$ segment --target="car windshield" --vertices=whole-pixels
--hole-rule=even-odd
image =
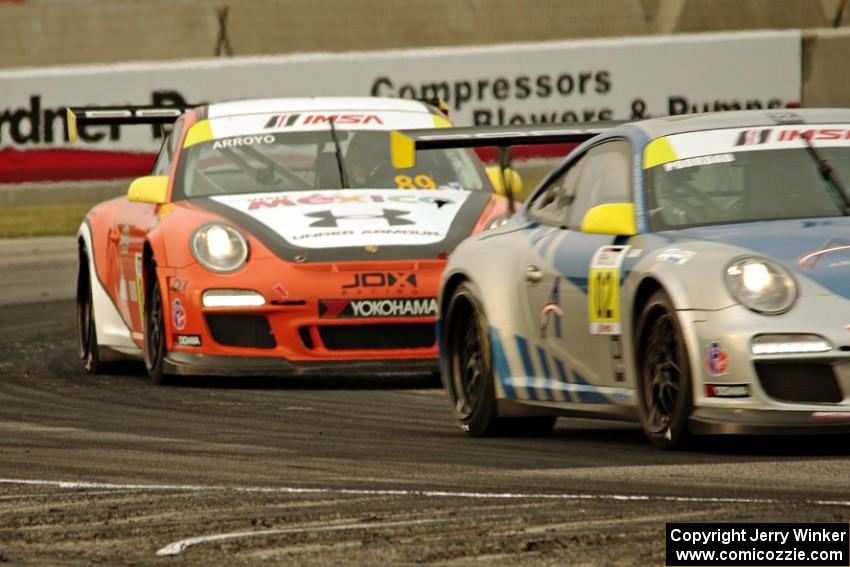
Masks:
[[[844,202],[836,187],[820,174],[816,159],[804,145],[786,149],[746,150],[711,154],[660,164],[647,171],[647,212],[652,231],[697,226],[783,219],[839,216],[844,214]],[[850,179],[850,147],[819,147],[815,140],[818,155],[830,165],[846,192]]]
[[[415,168],[409,169],[394,169],[390,160],[389,132],[378,130],[336,130],[335,135],[342,158],[342,165],[338,159],[334,137],[329,130],[257,134],[218,139],[193,145],[183,152],[176,188],[185,198],[230,194],[351,188],[390,189],[430,189],[491,190],[478,159],[468,150],[454,149],[418,151]]]

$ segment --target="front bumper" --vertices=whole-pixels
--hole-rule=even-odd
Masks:
[[[692,433],[709,435],[722,434],[749,434],[756,435],[767,434],[784,435],[843,434],[850,433],[850,407],[847,412],[826,410],[815,412],[808,411],[764,410],[702,407],[695,410],[691,416],[688,427]]]
[[[382,360],[305,362],[293,363],[283,359],[195,354],[182,352],[169,352],[164,361],[166,374],[189,376],[259,376],[270,377],[303,376],[401,376],[429,374],[438,371],[436,359],[415,360]]]
[[[847,299],[834,295],[801,297],[793,309],[779,316],[765,316],[754,313],[739,305],[718,311],[679,311],[688,342],[693,382],[694,410],[689,424],[695,433],[755,433],[800,434],[830,432],[850,432],[850,304]],[[819,335],[833,346],[829,351],[814,353],[752,354],[752,338],[758,335]],[[738,392],[729,398],[716,392]]]
[[[403,373],[412,368],[421,373],[436,370],[437,350],[435,333],[436,295],[445,260],[396,261],[294,265],[275,258],[255,258],[235,274],[212,274],[196,264],[160,270],[162,288],[167,291],[165,310],[168,372],[178,374],[235,375],[289,375],[343,373]],[[265,300],[263,305],[235,307],[205,307],[202,294],[208,290],[245,290],[261,295]]]

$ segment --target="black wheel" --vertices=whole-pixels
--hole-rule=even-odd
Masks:
[[[92,294],[91,276],[89,272],[88,256],[82,248],[79,255],[79,267],[76,300],[76,309],[78,348],[78,354],[87,373],[92,374],[99,374],[104,372],[106,368],[105,364],[100,360],[95,321]]]
[[[151,382],[156,385],[162,385],[167,383],[169,377],[164,373],[165,341],[165,321],[163,313],[163,305],[162,296],[154,268],[151,266],[146,274],[149,284],[146,289],[144,312],[144,356],[146,368]]]
[[[640,418],[645,433],[650,442],[664,450],[682,446],[688,437],[688,420],[693,410],[691,368],[689,364],[688,351],[678,318],[669,296],[664,291],[660,290],[653,294],[642,313],[637,327],[638,386]]]
[[[443,381],[462,430],[471,436],[510,435],[542,435],[552,430],[556,417],[550,416],[505,419],[498,417],[490,342],[486,317],[472,285],[466,282],[459,286],[450,300],[447,313],[444,346],[446,354],[443,371]]]

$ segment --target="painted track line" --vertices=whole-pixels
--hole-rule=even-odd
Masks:
[[[204,543],[251,537],[292,534],[361,530],[411,526],[430,524],[449,521],[448,519],[422,519],[404,521],[365,523],[358,523],[279,529],[252,531],[232,532],[187,538],[173,542],[157,550],[156,554],[160,556],[167,556],[179,554],[189,547]]]
[[[244,493],[275,494],[318,494],[339,495],[437,497],[478,499],[515,499],[628,501],[750,504],[773,504],[790,503],[819,506],[850,507],[850,500],[817,500],[813,499],[787,500],[772,498],[746,498],[604,493],[524,493],[502,492],[478,492],[431,490],[333,488],[305,487],[282,487],[228,485],[170,484],[130,484],[82,481],[64,481],[33,479],[0,478],[0,485],[50,486],[65,489],[82,489],[187,492],[213,492],[218,491]]]

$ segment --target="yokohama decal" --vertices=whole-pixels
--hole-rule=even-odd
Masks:
[[[349,318],[379,318],[402,317],[432,317],[437,315],[437,303],[436,298],[412,298],[402,299],[370,299],[358,300],[332,299],[320,300],[319,311],[320,318],[328,319]]]

